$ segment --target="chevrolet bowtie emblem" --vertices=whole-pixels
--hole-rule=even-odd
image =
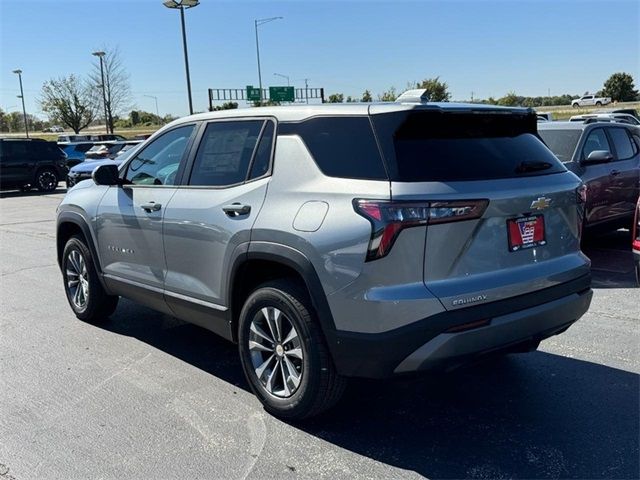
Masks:
[[[547,198],[543,196],[544,197],[539,197],[538,199],[533,201],[530,206],[531,209],[540,210],[547,208],[551,205],[551,199]]]

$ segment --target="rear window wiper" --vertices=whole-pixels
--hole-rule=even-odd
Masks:
[[[526,173],[540,171],[548,169],[552,167],[552,163],[541,161],[522,161],[516,169],[516,173]]]

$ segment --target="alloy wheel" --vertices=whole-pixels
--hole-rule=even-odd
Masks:
[[[304,353],[299,335],[292,321],[280,310],[274,307],[263,307],[254,317],[250,325],[248,347],[254,372],[260,384],[268,394],[281,398],[289,398],[295,393],[300,385],[304,373],[303,368]]]
[[[54,190],[57,186],[58,180],[56,176],[53,172],[46,170],[41,173],[38,177],[38,185],[42,190],[49,191]]]
[[[85,260],[82,254],[77,250],[71,250],[67,257],[66,265],[67,289],[74,306],[81,310],[86,307],[89,297],[89,285],[88,272]]]

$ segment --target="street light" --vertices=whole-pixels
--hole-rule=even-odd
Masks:
[[[160,118],[158,106],[158,100],[157,96],[147,95],[143,95],[143,96],[149,98],[153,98],[155,101],[156,113],[158,120],[159,125],[160,123]]]
[[[287,86],[290,86],[290,77],[286,75],[278,73],[274,73],[274,76],[278,76],[284,78],[286,78],[287,82]]]
[[[106,133],[109,134],[109,125],[107,105],[105,85],[104,71],[103,62],[103,58],[105,55],[105,51],[96,51],[91,53],[93,54],[91,55],[99,57],[100,64],[101,78],[102,83],[101,86],[103,99],[105,122]]]
[[[22,80],[21,78],[22,70],[18,69],[14,70],[13,69],[13,73],[18,75],[19,79],[20,89],[21,94],[17,97],[21,98],[23,110],[23,114],[25,130],[25,134],[27,138],[29,138],[28,125],[25,105],[23,89]]]
[[[280,16],[278,17],[274,17],[262,19],[258,19],[254,20],[255,30],[256,43],[257,59],[259,82],[260,100],[260,104],[262,104],[263,95],[262,86],[261,76],[260,57],[259,49],[258,26],[277,20],[285,18]]]
[[[162,3],[163,5],[168,8],[180,10],[183,44],[185,65],[187,85],[188,93],[189,109],[190,114],[193,114],[192,96],[189,68],[186,35],[185,30],[184,9],[192,8],[199,5],[199,0],[167,0]]]

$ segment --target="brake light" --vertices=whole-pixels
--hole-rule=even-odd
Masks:
[[[633,241],[632,246],[633,250],[640,251],[640,199],[639,199],[636,210],[635,217],[632,234]]]
[[[367,253],[366,262],[382,258],[389,253],[398,235],[403,229],[430,224],[438,224],[475,219],[482,216],[489,202],[485,200],[444,201],[430,202],[394,202],[360,199],[355,199],[354,208],[356,212],[371,222],[372,232]]]
[[[579,240],[582,236],[583,224],[585,212],[586,203],[587,199],[587,185],[583,184],[576,189],[576,196],[578,213],[577,218],[577,229]]]

